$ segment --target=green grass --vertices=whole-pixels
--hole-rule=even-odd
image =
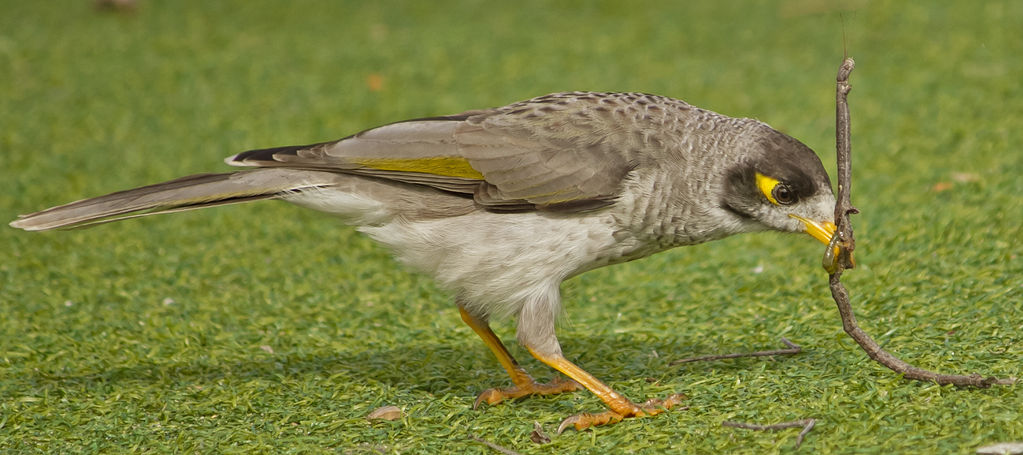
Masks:
[[[303,453],[492,453],[469,434],[526,453],[657,453],[668,447],[688,453],[791,453],[797,429],[767,434],[721,427],[723,419],[767,423],[811,417],[819,420],[801,450],[805,453],[970,453],[983,444],[1023,439],[1023,393],[1019,386],[970,391],[903,380],[873,362],[843,333],[820,266],[821,246],[807,237],[766,234],[727,239],[585,274],[564,285],[567,314],[559,334],[567,355],[635,400],[684,391],[690,408],[581,433],[568,432],[542,447],[528,440],[535,420],[552,432],[562,417],[603,409],[587,392],[470,410],[476,392],[509,380],[429,279],[402,271],[382,248],[324,216],[279,203],[262,203],[112,224],[86,230],[39,234],[0,228],[0,452]],[[98,14],[87,1],[35,2],[0,0],[0,220],[76,199],[193,173],[222,170],[221,157],[250,148],[330,140],[388,121],[492,106],[559,90],[636,90],[672,96],[730,115],[758,117],[810,144],[833,170],[833,80],[843,52],[842,20],[830,1],[738,2],[401,2],[143,1],[135,14]],[[914,364],[938,371],[1020,376],[1023,356],[1023,259],[1019,258],[1023,204],[1022,2],[857,2],[844,13],[848,50],[858,60],[851,93],[859,268],[845,275],[862,325],[888,349]],[[805,346],[805,353],[792,357],[669,365],[671,360],[695,355],[776,348],[781,335]],[[397,405],[406,413],[399,422],[370,423],[363,416],[382,405]],[[513,352],[542,379],[551,374],[515,345]],[[503,322],[497,330],[511,342],[512,326]],[[372,91],[368,79],[379,77],[382,90]]]

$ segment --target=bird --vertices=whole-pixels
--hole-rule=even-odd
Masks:
[[[282,200],[333,215],[390,249],[401,263],[430,276],[451,295],[463,321],[481,338],[510,377],[512,386],[486,389],[477,396],[473,408],[533,395],[546,395],[587,389],[604,402],[606,411],[577,413],[563,420],[557,433],[661,414],[686,398],[681,393],[640,403],[632,401],[565,357],[556,334],[556,320],[562,312],[561,282],[597,268],[642,258],[671,248],[702,243],[742,233],[771,230],[807,234],[826,244],[833,238],[835,198],[828,175],[816,153],[801,142],[756,119],[730,117],[668,97],[648,94],[579,91],[548,94],[500,107],[394,122],[329,142],[251,150],[225,158],[226,164],[247,168],[230,172],[199,174],[70,203],[18,217],[9,225],[29,231],[76,228],[130,218],[268,199]],[[502,318],[515,320],[517,340],[534,358],[566,376],[540,384],[518,363],[492,329],[489,322]]]

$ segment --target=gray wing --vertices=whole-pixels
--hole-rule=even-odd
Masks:
[[[227,158],[228,164],[240,166],[278,166],[352,173],[430,186],[441,190],[472,195],[479,204],[494,210],[551,210],[574,211],[595,209],[611,203],[620,195],[623,181],[634,167],[639,143],[614,117],[605,99],[611,94],[574,93],[551,95],[491,110],[466,112],[458,115],[406,121],[374,128],[334,142],[249,151]],[[614,103],[624,103],[620,98],[614,98]]]

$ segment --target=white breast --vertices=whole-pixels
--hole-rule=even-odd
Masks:
[[[620,260],[636,246],[627,239],[615,239],[616,228],[613,217],[607,211],[584,215],[561,216],[537,212],[515,213],[497,213],[478,211],[463,216],[411,223],[398,219],[384,225],[359,228],[374,239],[392,248],[400,260],[414,268],[431,275],[444,287],[459,294],[465,301],[495,316],[517,314],[523,303],[538,294],[555,291],[563,280],[576,274]]]

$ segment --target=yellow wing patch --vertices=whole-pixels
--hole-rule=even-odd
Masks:
[[[773,189],[780,183],[779,180],[763,175],[758,172],[755,175],[757,186],[765,197],[774,205],[779,205],[779,203],[772,194]]]
[[[441,176],[462,178],[474,180],[484,180],[484,176],[470,165],[467,159],[459,157],[430,157],[429,158],[407,159],[372,158],[357,158],[350,160],[354,163],[374,169],[390,171],[424,173]]]

